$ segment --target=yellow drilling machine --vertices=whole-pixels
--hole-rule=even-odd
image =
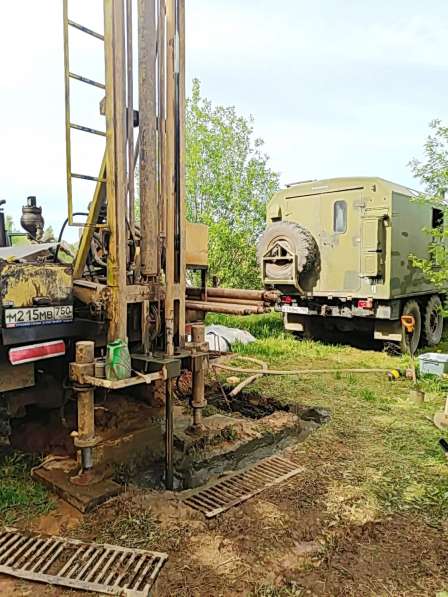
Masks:
[[[95,426],[95,397],[109,394],[138,397],[144,405],[159,405],[163,414],[164,486],[173,489],[173,382],[185,371],[191,372],[190,434],[203,433],[204,381],[208,358],[208,346],[204,341],[204,314],[208,311],[247,314],[266,310],[264,294],[213,288],[211,301],[206,289],[208,232],[205,226],[185,222],[185,0],[104,0],[104,32],[95,31],[72,19],[68,0],[63,1],[65,65],[66,133],[68,217],[56,242],[43,242],[44,220],[35,197],[28,197],[21,222],[28,235],[28,243],[10,246],[1,218],[0,255],[1,324],[0,347],[0,435],[9,435],[9,422],[38,406],[63,410],[68,397],[77,405],[72,436],[77,469],[37,469],[35,475],[65,497],[75,494],[83,510],[116,491],[115,485],[99,467],[101,452]],[[90,79],[71,68],[71,35],[75,31],[92,39],[104,53],[105,82]],[[104,120],[104,128],[96,130],[71,119],[71,97],[74,86],[88,86],[98,92],[98,109]],[[86,173],[75,172],[72,163],[72,132],[105,140],[103,163]],[[93,194],[86,214],[76,212],[75,181],[91,182]],[[62,236],[67,225],[82,228],[75,256],[68,261]],[[186,289],[187,269],[197,270],[198,288]]]

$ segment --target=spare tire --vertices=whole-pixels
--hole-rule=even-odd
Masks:
[[[277,280],[298,279],[299,274],[308,272],[318,267],[319,259],[319,253],[317,244],[313,236],[306,228],[299,224],[286,221],[281,221],[270,224],[260,238],[257,244],[257,257],[260,264],[264,255],[276,245],[281,249],[285,249],[293,254],[297,255],[297,271],[293,272],[291,262],[286,260],[266,264],[266,277],[273,280]]]

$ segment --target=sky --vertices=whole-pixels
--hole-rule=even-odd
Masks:
[[[294,181],[337,176],[379,176],[419,189],[407,163],[414,157],[421,157],[429,122],[436,117],[448,122],[448,35],[448,2],[444,0],[314,0],[186,0],[187,28],[187,79],[189,88],[194,77],[201,79],[203,94],[216,104],[234,105],[241,114],[254,117],[255,136],[263,138],[272,169],[280,173],[282,184]],[[7,211],[18,225],[21,208],[28,195],[37,195],[47,223],[58,231],[66,215],[66,193],[62,17],[62,0],[16,0],[1,3],[0,17],[0,198],[7,199]],[[101,44],[96,40],[73,34],[72,71],[103,81]],[[95,175],[99,168],[102,140],[74,133],[74,171]],[[98,117],[99,90],[79,88],[73,85],[73,121],[99,128],[104,125]],[[101,31],[101,0],[71,0],[71,18]],[[75,188],[75,208],[84,209],[91,196],[91,183],[80,183]]]

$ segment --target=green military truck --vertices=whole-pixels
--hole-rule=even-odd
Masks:
[[[411,255],[426,259],[431,238],[427,230],[443,226],[443,211],[417,200],[417,194],[412,190],[379,178],[361,177],[308,181],[290,185],[273,196],[267,207],[267,227],[258,244],[258,257],[261,264],[264,286],[282,291],[281,299],[276,308],[284,312],[285,329],[312,337],[333,331],[353,334],[362,331],[371,333],[377,340],[401,343],[403,349],[414,353],[419,344],[435,345],[440,341],[443,329],[443,317],[441,311],[445,296],[426,280],[421,271],[413,266]]]

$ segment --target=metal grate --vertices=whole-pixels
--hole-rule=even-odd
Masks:
[[[211,518],[251,498],[269,487],[282,482],[296,475],[304,469],[295,463],[279,456],[274,456],[265,459],[246,469],[242,472],[230,475],[205,488],[197,490],[188,494],[183,501],[193,509],[201,511],[207,518]]]
[[[130,549],[104,544],[91,544],[64,538],[33,535],[13,529],[4,529],[0,534],[0,574],[5,574],[28,580],[111,595],[117,595],[129,597],[140,597],[147,596],[167,558],[167,554],[134,549]]]

